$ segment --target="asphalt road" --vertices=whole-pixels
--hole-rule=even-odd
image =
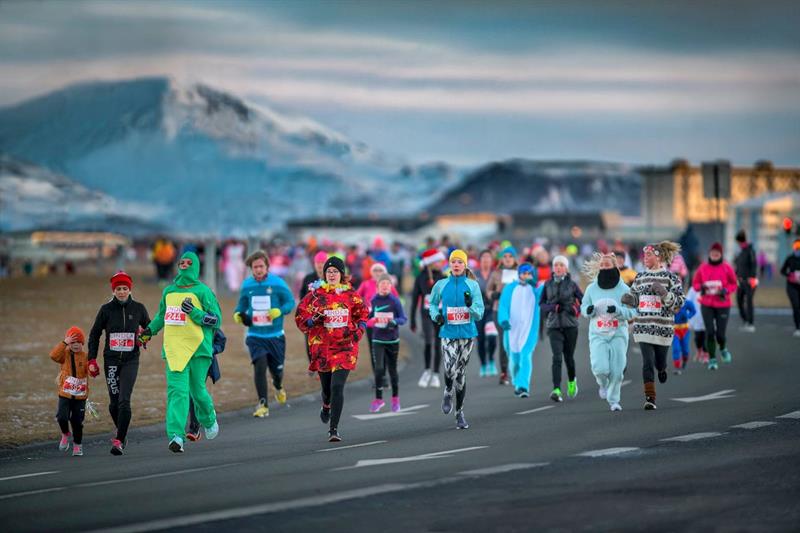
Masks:
[[[371,392],[364,384],[348,384],[339,445],[327,443],[326,427],[318,419],[319,402],[305,397],[273,409],[268,419],[253,419],[247,411],[220,416],[221,434],[216,440],[187,443],[184,455],[171,454],[161,426],[133,430],[125,456],[111,457],[107,439],[87,440],[83,458],[73,458],[57,451],[55,443],[2,452],[0,459],[0,522],[2,531],[149,531],[158,529],[308,531],[798,531],[800,522],[800,339],[793,339],[790,316],[764,316],[756,334],[739,333],[737,320],[729,328],[734,362],[712,373],[696,364],[658,388],[658,411],[642,410],[641,357],[634,347],[630,352],[621,413],[610,413],[589,372],[585,322],[577,354],[579,396],[558,405],[550,401],[550,350],[545,340],[535,350],[532,398],[516,399],[510,387],[498,386],[495,378],[478,378],[477,353],[471,361],[465,412],[472,427],[459,432],[452,417],[440,413],[441,389],[420,389],[415,385],[422,367],[420,355],[410,361],[401,374],[401,396],[405,410],[398,415],[368,415]]]

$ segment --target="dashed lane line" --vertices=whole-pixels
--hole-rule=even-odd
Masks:
[[[777,418],[782,419],[800,419],[800,411],[795,411],[779,416],[775,417]]]
[[[745,423],[731,426],[731,428],[751,430],[778,424],[776,422],[766,421],[753,421]]]
[[[660,439],[660,441],[667,442],[687,442],[704,439],[717,437],[726,434],[719,432],[699,432],[695,433],[689,434],[666,438]]]
[[[515,414],[520,415],[530,414],[532,413],[544,411],[550,409],[551,409],[556,406],[550,405],[548,406],[539,407],[534,409],[533,409],[515,413]]]
[[[594,458],[601,457],[616,455],[627,453],[639,450],[641,448],[635,447],[616,447],[612,448],[602,449],[588,451],[577,454],[577,456]]]
[[[4,477],[0,478],[0,481],[4,481],[24,478],[35,477],[39,476],[56,474],[61,471],[46,471],[44,472],[40,472],[24,474]]]
[[[381,444],[389,442],[385,440],[381,440],[379,441],[375,441],[345,446],[328,448],[324,449],[316,450],[316,453],[319,453],[335,451],[347,449],[356,448]]]

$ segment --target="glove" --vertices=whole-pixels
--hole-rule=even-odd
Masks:
[[[99,374],[99,367],[97,364],[96,359],[91,359],[88,363],[88,372],[90,376],[94,378],[98,376]]]
[[[594,311],[594,305],[589,305],[587,308],[587,310],[586,315],[589,316],[593,315]]]
[[[415,321],[412,321],[410,324],[410,331],[413,333],[415,333],[417,329],[417,325]]]
[[[700,294],[703,295],[707,294],[706,293],[706,288],[705,286],[701,286]]]
[[[145,328],[141,333],[139,336],[139,342],[141,342],[146,348],[146,344],[150,341],[152,337],[152,333],[150,329],[149,328]]]
[[[393,319],[388,322],[388,327],[395,328],[398,326],[397,322]]]
[[[554,311],[556,314],[560,314],[561,310],[561,308],[560,304],[556,304],[555,307]]]
[[[622,295],[621,300],[620,300],[622,304],[631,307],[635,307],[636,305],[636,299],[634,295],[630,293],[625,293],[627,294]]]
[[[721,300],[725,300],[727,297],[729,292],[727,288],[723,287],[720,292],[719,296]]]
[[[464,294],[465,307],[471,307],[473,302],[473,299],[471,294],[469,291],[465,291]]]
[[[510,330],[511,328],[511,326],[509,322],[507,321],[503,321],[505,322],[501,322],[500,325],[501,329],[506,330]]]
[[[274,320],[280,317],[282,314],[281,310],[277,308],[274,308],[270,309],[269,314],[271,320]]]
[[[244,321],[242,313],[238,312],[234,312],[233,318],[235,323],[240,325],[244,325]]]
[[[444,317],[440,314],[439,314],[434,321],[437,327],[442,327],[444,324]]]
[[[651,286],[652,291],[657,295],[662,298],[666,296],[667,294],[667,290],[662,284],[657,281],[654,281]]]
[[[189,314],[194,310],[194,306],[190,298],[186,297],[183,301],[181,305],[181,307],[182,311],[188,315]]]
[[[615,305],[609,305],[611,306],[607,306],[606,311],[608,314],[612,314],[616,313],[617,310]]]
[[[580,305],[576,302],[575,302],[572,307],[574,315],[577,317],[581,316],[580,315]]]

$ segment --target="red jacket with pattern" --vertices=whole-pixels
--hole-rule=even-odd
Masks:
[[[363,300],[352,288],[349,284],[334,286],[319,282],[311,286],[312,290],[302,299],[296,310],[295,319],[298,328],[308,336],[309,351],[311,355],[309,371],[326,372],[342,369],[355,370],[359,349],[358,343],[364,333],[369,312]],[[313,323],[309,327],[309,319]]]

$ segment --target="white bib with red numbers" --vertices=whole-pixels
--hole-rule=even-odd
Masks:
[[[349,322],[349,308],[338,308],[336,309],[328,309],[324,310],[324,328],[346,328]]]
[[[135,334],[123,332],[121,333],[111,333],[109,336],[109,348],[114,351],[123,352],[132,352],[135,346]]]
[[[164,316],[164,320],[165,324],[169,325],[178,326],[186,326],[186,313],[183,312],[180,306],[167,306],[166,311]]]
[[[447,319],[447,323],[451,325],[465,325],[470,323],[470,317],[469,308],[464,306],[459,307],[447,307],[446,317]]]
[[[711,295],[716,295],[721,293],[722,287],[722,280],[710,280],[703,283],[705,290],[706,294]]]
[[[426,294],[425,296],[424,294],[423,305],[424,309],[429,309],[430,307],[430,302],[431,296],[430,294]]]
[[[619,320],[610,315],[605,317],[601,317],[597,319],[596,324],[597,332],[603,335],[611,335],[618,329],[619,325]]]
[[[67,394],[78,396],[85,395],[87,392],[87,378],[79,378],[72,376],[66,377],[62,386],[62,391]]]
[[[800,271],[794,271],[790,273],[788,277],[789,281],[796,284],[800,284]]]
[[[501,281],[502,285],[506,285],[515,281],[519,279],[518,273],[516,269],[502,269]]]
[[[394,320],[394,312],[374,312],[375,323],[374,327],[383,329],[387,328],[390,321]]]
[[[251,297],[251,306],[253,310],[252,319],[253,326],[268,326],[272,325],[272,319],[270,316],[269,312],[271,308],[271,298],[268,294],[264,296],[255,296]]]
[[[641,295],[639,298],[639,307],[638,305],[639,312],[650,313],[656,313],[660,311],[662,307],[662,302],[660,296],[656,295]]]
[[[497,327],[494,321],[488,321],[485,325],[484,332],[485,330],[485,335],[490,336],[498,336],[498,332]]]

